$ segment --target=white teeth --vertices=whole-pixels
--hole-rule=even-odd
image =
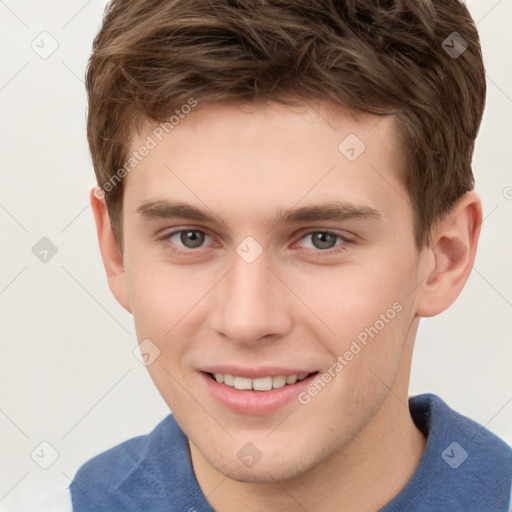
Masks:
[[[262,378],[259,378],[253,379],[252,384],[252,388],[257,391],[266,391],[272,389],[273,381],[272,377],[266,377]]]
[[[228,374],[216,373],[212,375],[218,383],[222,383],[228,386],[241,390],[267,391],[273,389],[277,389],[289,385],[294,384],[298,381],[304,380],[309,374],[304,372],[304,373],[286,376],[264,377],[254,379]]]
[[[284,376],[275,376],[277,377],[273,377],[273,388],[278,388],[282,387],[286,385],[286,377]]]
[[[234,376],[229,374],[224,374],[224,381],[223,383],[229,386],[233,387],[234,385]]]
[[[244,378],[239,376],[235,376],[234,381],[234,386],[236,389],[243,390],[251,390],[252,388],[252,379],[248,378]]]
[[[294,384],[297,380],[297,375],[291,375],[286,378],[286,383],[289,384]]]

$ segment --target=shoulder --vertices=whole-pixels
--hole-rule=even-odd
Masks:
[[[190,456],[188,440],[171,413],[150,434],[133,438],[98,455],[83,465],[76,474],[70,488],[74,512],[87,512],[105,510],[109,512],[137,512],[141,510],[168,510],[171,504],[174,510],[188,510],[192,508],[199,512],[213,512],[202,491],[195,477]]]
[[[425,451],[418,467],[407,487],[393,502],[389,510],[404,510],[421,497],[420,502],[429,505],[436,510],[474,510],[489,512],[508,511],[511,491],[512,469],[512,450],[510,446],[483,426],[454,410],[434,394],[424,394],[409,399],[409,406],[411,415],[417,427],[425,436],[427,440]]]
[[[79,495],[95,496],[99,494],[110,494],[144,461],[151,460],[161,451],[163,446],[170,448],[175,445],[184,443],[184,435],[176,423],[172,414],[168,416],[158,424],[153,431],[146,435],[138,436],[123,442],[95,456],[80,467],[73,480],[70,488],[74,500]],[[168,454],[179,456],[179,450],[169,449]]]
[[[441,447],[446,442],[459,440],[464,442],[474,452],[474,456],[479,455],[483,457],[490,453],[501,453],[506,460],[512,460],[512,448],[496,435],[480,424],[449,407],[442,399],[433,394],[424,394],[409,398],[409,406],[413,420],[418,428]]]

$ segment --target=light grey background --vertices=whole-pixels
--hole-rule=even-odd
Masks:
[[[131,316],[118,305],[108,289],[100,258],[88,195],[95,181],[85,137],[86,100],[83,77],[92,42],[101,21],[106,0],[72,1],[0,0],[0,131],[0,233],[0,315],[2,330],[0,365],[0,508],[13,509],[20,498],[46,495],[67,486],[78,467],[90,457],[126,439],[149,431],[169,412],[145,370],[132,353],[136,343]],[[430,392],[440,395],[450,406],[480,422],[512,445],[512,345],[510,337],[512,322],[512,176],[509,168],[512,160],[512,84],[511,47],[512,0],[473,0],[467,3],[481,35],[488,78],[487,107],[473,160],[478,189],[483,201],[485,219],[475,268],[461,297],[448,312],[422,322],[413,363],[411,394]],[[43,237],[48,237],[59,250],[46,264],[37,259],[31,249]],[[59,456],[47,470],[37,465],[51,462],[52,449],[40,442],[48,442]],[[30,45],[45,53],[58,43],[57,51],[43,60]]]

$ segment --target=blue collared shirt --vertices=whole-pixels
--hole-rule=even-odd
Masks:
[[[438,396],[426,394],[410,398],[409,407],[414,422],[427,438],[424,454],[414,474],[401,492],[379,512],[508,512],[510,502],[512,471],[512,449],[496,436],[482,426],[452,410]],[[172,415],[168,415],[150,434],[131,439],[93,458],[79,469],[70,487],[73,512],[137,512],[148,511],[213,512],[212,508],[203,494],[193,472],[187,439]]]

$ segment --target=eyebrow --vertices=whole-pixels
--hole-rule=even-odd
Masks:
[[[331,202],[295,208],[280,209],[273,220],[274,226],[287,224],[322,221],[341,221],[353,219],[372,221],[383,221],[382,215],[376,210],[368,206],[358,205],[336,201]],[[157,219],[183,218],[200,222],[228,224],[219,216],[187,203],[164,200],[144,201],[136,210],[140,215],[146,218]]]

